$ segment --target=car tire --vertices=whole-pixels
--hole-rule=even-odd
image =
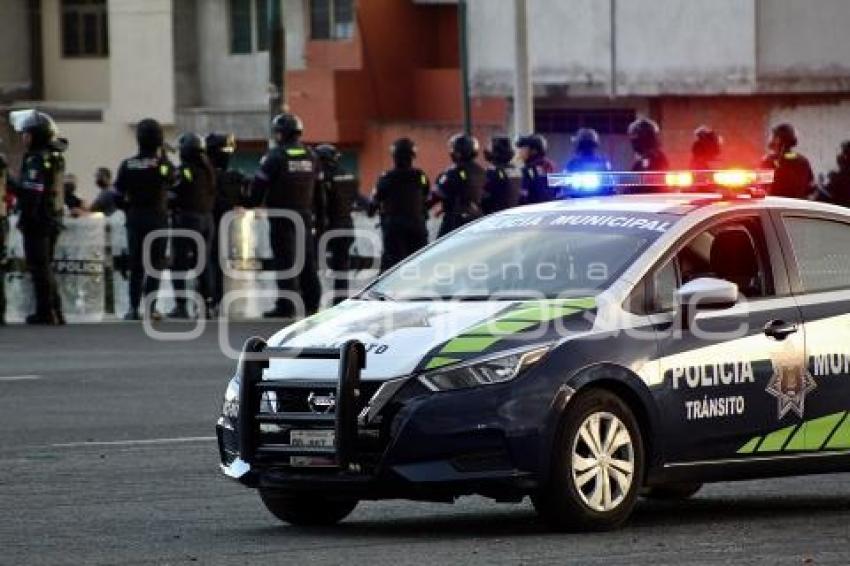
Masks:
[[[344,519],[353,511],[357,504],[358,500],[342,500],[328,499],[321,496],[305,495],[282,494],[271,490],[261,489],[260,494],[261,500],[269,511],[280,520],[295,526],[329,526],[337,524]]]
[[[568,406],[556,437],[552,459],[552,473],[547,484],[532,499],[538,513],[549,526],[558,531],[596,531],[613,529],[621,525],[630,515],[636,503],[643,480],[644,444],[639,425],[630,407],[615,394],[603,389],[593,389],[579,394]]]
[[[702,487],[703,483],[676,483],[656,486],[648,488],[641,494],[644,498],[655,500],[679,501],[688,499],[697,493]]]

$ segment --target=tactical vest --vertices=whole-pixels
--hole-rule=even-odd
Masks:
[[[182,211],[203,214],[212,213],[214,207],[216,194],[216,182],[214,171],[211,166],[199,162],[180,166],[180,178],[179,188],[175,202],[175,207]]]
[[[484,199],[484,212],[489,213],[495,212],[517,206],[519,203],[522,185],[522,176],[520,171],[514,167],[509,165],[500,165],[492,168],[488,172],[488,182]]]
[[[144,157],[140,155],[124,161],[122,165],[121,186],[117,188],[124,193],[128,209],[149,209],[164,213],[167,205],[167,190],[171,187],[172,175],[172,164],[159,157]]]
[[[385,173],[380,182],[381,191],[379,195],[382,216],[407,218],[419,221],[424,219],[426,215],[425,206],[425,195],[428,188],[428,180],[424,172],[415,168],[408,169],[394,169]]]
[[[266,207],[271,208],[289,209],[303,212],[312,210],[316,175],[314,157],[304,145],[298,144],[275,149],[274,158],[281,160],[277,178],[271,180],[272,185],[266,197]]]

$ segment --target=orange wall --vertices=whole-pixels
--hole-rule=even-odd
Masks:
[[[370,124],[366,131],[366,139],[359,156],[361,190],[365,195],[370,193],[381,173],[393,166],[389,149],[395,139],[406,136],[414,140],[418,150],[418,156],[415,165],[425,171],[433,184],[440,172],[450,165],[447,146],[448,139],[460,130],[460,126],[452,124],[435,125],[397,122],[399,123]],[[487,145],[491,136],[504,132],[502,127],[495,125],[483,125],[475,129],[475,133],[483,147]],[[483,157],[478,159],[484,165]]]
[[[754,167],[758,165],[761,157],[765,152],[765,134],[767,130],[770,107],[769,99],[758,97],[695,97],[691,98],[665,98],[660,100],[657,108],[662,129],[664,147],[671,161],[672,166],[676,168],[686,168],[689,164],[694,130],[701,125],[711,125],[724,139],[723,163],[728,166],[736,165],[747,167]]]

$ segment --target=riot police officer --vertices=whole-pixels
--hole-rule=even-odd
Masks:
[[[205,139],[207,156],[215,171],[216,177],[216,198],[213,212],[214,224],[212,242],[209,257],[213,285],[210,309],[216,311],[220,305],[224,292],[224,278],[221,262],[225,260],[220,254],[220,238],[227,236],[222,233],[222,220],[227,213],[244,204],[247,178],[242,171],[230,168],[230,159],[236,149],[235,137],[231,134],[211,133]]]
[[[381,270],[386,271],[427,244],[428,236],[426,223],[427,215],[427,202],[430,190],[430,185],[427,175],[420,169],[413,167],[413,162],[416,157],[416,145],[407,137],[396,140],[391,147],[391,155],[394,167],[382,174],[377,183],[373,200],[380,213],[383,242],[383,253],[381,261]]]
[[[548,186],[547,175],[555,170],[555,164],[546,157],[548,145],[547,140],[541,134],[531,134],[518,137],[515,145],[519,151],[519,157],[523,164],[521,169],[522,179],[522,193],[521,202],[525,204],[547,202],[555,199],[556,195],[555,190]]]
[[[630,124],[627,131],[636,158],[631,170],[637,172],[658,171],[665,171],[669,169],[669,161],[661,148],[659,127],[653,120],[646,118],[639,118]],[[625,192],[631,194],[659,192],[664,189],[656,185],[650,186],[637,186],[629,188]]]
[[[316,266],[313,221],[314,193],[316,181],[316,167],[314,154],[300,141],[304,125],[295,114],[284,113],[275,117],[272,122],[272,129],[276,145],[262,158],[259,169],[255,176],[250,200],[252,205],[265,204],[266,208],[290,211],[298,215],[300,227],[291,218],[269,217],[270,239],[276,271],[282,271],[293,268],[299,253],[304,260],[300,273],[292,278],[282,278],[278,280],[278,288],[282,291],[299,293],[307,315],[318,310],[321,298],[321,287]],[[283,317],[287,318],[297,314],[290,298],[279,297],[274,309],[264,314],[270,318]],[[303,249],[296,249],[297,240],[302,240],[305,245]],[[303,232],[303,238],[296,238],[299,229]]]
[[[611,164],[607,158],[599,153],[600,143],[600,138],[598,132],[591,128],[580,128],[573,137],[572,140],[574,147],[574,154],[567,164],[566,170],[570,172],[606,172],[611,170]]]
[[[137,123],[136,134],[138,153],[120,163],[114,184],[119,206],[125,210],[129,260],[129,308],[125,320],[139,320],[143,295],[148,298],[145,316],[158,318],[155,306],[155,296],[159,288],[159,280],[154,273],[146,273],[145,264],[156,270],[163,269],[166,241],[163,237],[154,238],[151,243],[149,257],[144,257],[144,242],[147,236],[155,231],[167,229],[167,194],[173,183],[174,167],[165,154],[163,129],[155,119],[147,118]]]
[[[186,230],[196,233],[204,243],[200,246],[192,239],[182,236],[172,237],[173,267],[175,271],[186,272],[202,264],[204,267],[196,281],[198,290],[204,301],[203,312],[199,312],[197,316],[202,317],[209,314],[209,306],[212,300],[212,271],[209,264],[214,226],[213,211],[216,198],[216,174],[205,153],[205,141],[197,133],[183,133],[178,142],[180,161],[176,182],[173,189],[174,196],[171,203],[173,213],[173,228],[180,230]],[[172,318],[188,318],[187,299],[184,293],[188,279],[178,278],[173,281],[175,292],[175,308],[168,316]]]
[[[437,179],[436,196],[442,203],[444,213],[438,236],[442,236],[461,226],[483,216],[481,204],[486,176],[485,171],[475,160],[479,151],[479,141],[469,134],[460,133],[451,137],[448,144],[450,156],[453,165],[442,173]]]
[[[828,196],[829,201],[835,204],[846,207],[850,207],[850,140],[841,143],[840,151],[836,158],[837,170],[831,171],[828,174],[824,189]]]
[[[719,168],[719,162],[722,152],[723,138],[710,127],[704,125],[697,128],[694,132],[694,139],[691,149],[691,155],[690,168],[693,170],[713,170]]]
[[[486,178],[482,200],[482,209],[484,214],[489,214],[517,206],[519,203],[522,186],[522,174],[512,163],[515,154],[511,139],[506,136],[494,136],[491,140],[490,148],[484,152],[485,159],[492,165],[486,169]]]
[[[797,134],[795,129],[790,123],[783,123],[773,127],[768,143],[768,154],[762,159],[761,167],[774,170],[774,179],[769,191],[770,195],[805,199],[813,192],[814,176],[808,159],[794,150],[798,142]]]
[[[22,135],[25,148],[20,177],[16,184],[17,207],[20,213],[18,224],[23,236],[24,251],[28,268],[31,274],[36,302],[36,312],[25,319],[28,324],[63,324],[64,320],[54,273],[51,265],[58,236],[62,229],[64,158],[62,154],[66,147],[64,140],[59,140],[56,124],[48,114],[34,110],[11,112],[10,119],[14,129]]]
[[[6,237],[8,229],[8,214],[6,201],[7,191],[8,166],[5,155],[0,154],[0,326],[5,325],[6,302],[5,291],[6,251]]]
[[[351,268],[351,257],[350,250],[354,240],[352,233],[353,229],[352,209],[359,192],[357,180],[354,175],[344,169],[340,162],[340,152],[332,144],[322,144],[315,148],[319,166],[315,196],[316,200],[316,232],[318,237],[329,231],[340,230],[346,231],[348,235],[333,236],[329,241],[329,250],[328,265],[334,273],[334,305],[347,298],[348,282],[348,273]]]

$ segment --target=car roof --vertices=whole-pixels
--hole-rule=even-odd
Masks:
[[[501,212],[501,214],[589,211],[619,213],[629,212],[684,215],[700,210],[715,208],[725,210],[732,208],[778,208],[814,212],[850,214],[850,210],[834,205],[806,200],[777,197],[752,198],[748,197],[727,198],[715,193],[667,193],[659,194],[602,196],[590,198],[574,198],[518,207]]]

